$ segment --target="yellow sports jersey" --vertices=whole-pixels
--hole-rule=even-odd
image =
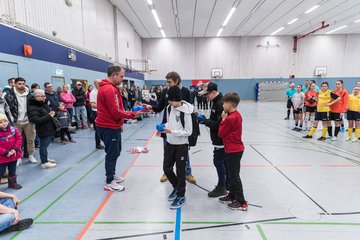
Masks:
[[[317,111],[320,112],[330,112],[330,107],[325,105],[325,103],[330,103],[332,99],[331,95],[331,91],[329,90],[325,91],[320,90],[318,93],[318,100]]]
[[[352,111],[359,112],[360,112],[360,94],[356,95],[356,96],[353,94],[349,94],[348,97],[348,102],[347,109]]]

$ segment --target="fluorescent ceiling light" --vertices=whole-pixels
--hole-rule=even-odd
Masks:
[[[286,24],[290,25],[297,21],[298,19],[299,18],[295,18]]]
[[[151,10],[157,24],[159,28],[162,28],[162,26],[159,18],[155,9],[153,9]]]
[[[345,26],[342,26],[333,30],[326,32],[326,34],[329,34],[342,29],[348,27],[348,25],[343,25]]]
[[[164,30],[161,29],[160,31],[162,35],[162,37],[166,38],[166,36]]]
[[[217,34],[216,36],[218,36],[216,37],[220,36],[223,30],[223,28],[220,28],[220,29]]]
[[[305,10],[305,14],[307,14],[313,11],[319,7],[321,5],[316,5],[314,6],[306,11]]]
[[[283,30],[284,29],[286,28],[284,27],[282,27],[278,29],[269,35],[274,35],[279,32]]]
[[[152,0],[147,0],[148,5],[153,5],[153,4]]]
[[[360,19],[359,19],[355,21],[353,22],[356,23],[360,22]]]
[[[231,17],[235,11],[236,9],[236,7],[232,7],[225,20],[222,25],[222,26],[226,26]]]

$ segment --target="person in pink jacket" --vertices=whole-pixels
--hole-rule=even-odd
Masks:
[[[6,168],[8,168],[8,188],[19,189],[23,187],[17,183],[16,169],[17,159],[22,158],[21,145],[22,147],[22,138],[19,130],[12,126],[10,126],[7,117],[4,115],[0,114],[0,177],[2,177],[5,172]]]
[[[77,101],[76,100],[72,93],[69,91],[69,87],[66,83],[63,87],[63,91],[60,95],[61,101],[65,103],[65,108],[67,109],[69,116],[70,120],[70,124],[71,124],[73,115],[73,103]]]

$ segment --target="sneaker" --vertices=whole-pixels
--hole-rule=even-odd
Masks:
[[[229,204],[233,202],[235,200],[228,195],[225,196],[218,199],[220,203]]]
[[[294,131],[301,132],[302,132],[302,129],[300,128],[298,128]]]
[[[13,225],[12,225],[9,227],[0,232],[2,234],[4,234],[16,231],[22,231],[28,229],[33,223],[33,219],[29,218],[28,219],[24,219],[20,220],[17,224]]]
[[[248,207],[248,206],[247,202],[246,202],[242,204],[237,201],[238,200],[234,200],[232,203],[228,204],[228,208],[232,210],[236,210],[239,211],[239,210],[243,211],[247,211]]]
[[[337,139],[337,137],[335,136],[333,136],[329,139],[332,141],[336,141]]]
[[[117,175],[114,175],[114,181],[119,184],[120,183],[124,182],[126,180],[122,177]]]
[[[60,142],[63,146],[64,145],[66,144],[65,140],[64,140]]]
[[[57,160],[53,159],[48,158],[48,162],[52,163],[56,163],[56,161]]]
[[[351,143],[355,143],[359,142],[359,139],[355,138],[351,140],[353,142]]]
[[[41,164],[41,167],[44,169],[52,168],[57,167],[57,164],[55,163],[48,162]]]
[[[18,165],[22,164],[22,159],[20,157],[18,160],[17,158],[17,162],[16,166],[20,166]]]
[[[303,138],[308,139],[312,139],[312,136],[308,135],[304,136],[303,137]]]
[[[190,175],[185,177],[187,178],[186,179],[189,183],[196,184],[196,178],[195,180],[194,176]]]
[[[208,193],[208,197],[213,198],[221,197],[222,196],[227,195],[227,192],[226,187],[222,186],[219,186],[217,185],[214,190]]]
[[[186,200],[186,198],[184,197],[176,197],[176,198],[170,206],[170,209],[174,210],[180,208],[185,204]]]
[[[34,164],[38,162],[37,161],[33,155],[29,155],[29,157],[28,158],[30,162]]]
[[[125,187],[115,182],[117,181],[113,180],[112,182],[108,184],[108,183],[105,184],[104,189],[106,191],[113,191],[120,192],[126,189],[125,188]]]
[[[97,144],[96,149],[104,149],[106,148],[102,145],[98,145]]]
[[[177,191],[178,190],[174,189],[173,190],[169,196],[168,197],[168,201],[174,201],[177,197]]]
[[[289,120],[289,117],[285,117],[287,118],[284,118],[284,120]]]
[[[345,140],[346,141],[351,141],[351,137],[347,136]]]
[[[296,131],[297,131],[297,129],[299,128],[295,127],[291,130]]]
[[[325,137],[321,137],[316,140],[322,141],[326,141],[327,138]]]
[[[166,175],[165,174],[161,176],[160,181],[161,182],[166,182],[168,179]]]

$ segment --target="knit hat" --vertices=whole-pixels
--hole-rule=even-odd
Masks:
[[[0,121],[4,120],[8,121],[7,117],[5,115],[1,114],[0,115]]]
[[[182,97],[181,90],[177,85],[170,87],[167,92],[168,97],[167,99],[171,101],[181,101]]]

